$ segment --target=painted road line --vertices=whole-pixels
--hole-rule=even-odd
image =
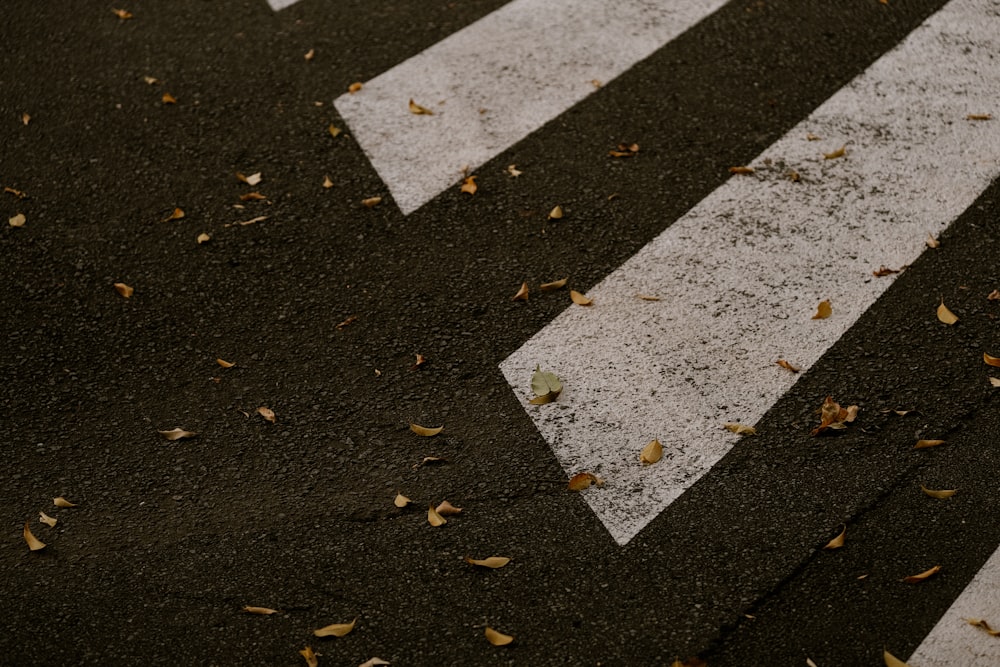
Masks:
[[[984,619],[994,628],[1000,626],[1000,548],[990,558],[915,651],[907,662],[914,667],[952,667],[958,665],[965,667],[995,667],[1000,664],[1000,641],[990,636],[982,629],[973,626],[966,619]]]
[[[882,264],[895,269],[912,263],[924,249],[927,233],[939,234],[1000,174],[1000,133],[996,120],[969,120],[967,114],[997,113],[1000,96],[1000,4],[995,0],[953,0],[751,163],[758,171],[730,179],[589,292],[594,307],[571,306],[500,365],[506,378],[568,474],[586,470],[605,477],[608,484],[583,495],[617,542],[623,545],[732,449],[737,437],[723,429],[723,422],[756,423],[794,383],[797,376],[774,364],[780,357],[807,369],[884,293],[894,279],[872,275]],[[557,403],[529,406],[531,373],[537,363],[561,377],[565,388]],[[655,437],[664,444],[663,460],[647,468],[639,464],[639,450]],[[834,314],[826,320],[811,320],[819,301],[830,299]],[[845,156],[826,160],[824,156],[846,145]],[[660,301],[641,300],[636,294],[656,295]],[[789,169],[799,173],[799,183],[788,179]]]
[[[334,103],[404,215],[411,213],[445,189],[459,182],[465,168],[477,168],[596,91],[595,81],[606,84],[725,4],[725,0],[617,0],[515,0],[366,83],[360,92],[340,96]],[[433,115],[415,115],[408,112],[409,99],[433,111]]]
[[[268,0],[268,3],[273,11],[278,11],[294,4],[300,0]]]

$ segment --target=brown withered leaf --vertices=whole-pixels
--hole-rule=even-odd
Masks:
[[[199,234],[196,239],[198,244],[203,244],[211,240],[211,236],[209,234],[203,232],[203,233]]]
[[[257,191],[253,191],[241,195],[240,198],[241,201],[262,201],[267,199],[266,196]]]
[[[58,507],[63,508],[68,508],[77,507],[78,505],[69,501],[63,497],[57,497],[53,499],[53,504]]]
[[[511,559],[507,557],[503,557],[495,556],[484,559],[474,559],[468,556],[467,555],[464,559],[466,563],[473,565],[494,569],[498,569],[503,567],[509,563]]]
[[[783,359],[779,359],[776,364],[794,373],[797,373],[801,371],[801,368],[795,366],[789,362]]]
[[[517,169],[515,164],[511,164],[506,168],[507,173],[512,177],[516,177],[520,176],[523,172]]]
[[[786,173],[786,177],[793,182],[801,182],[801,177],[800,173],[794,170],[790,170]]]
[[[27,197],[26,193],[20,190],[11,187],[5,186],[3,189],[4,192],[10,194],[19,199],[23,199]]]
[[[415,370],[427,362],[426,358],[420,354],[415,354],[415,362],[410,368],[410,370]]]
[[[603,479],[593,473],[587,472],[582,472],[573,476],[569,481],[568,486],[569,490],[576,491],[582,491],[594,485],[599,487],[603,485]]]
[[[315,630],[313,634],[317,637],[326,637],[330,636],[339,637],[344,637],[354,629],[357,619],[357,617],[348,623],[331,624]]]
[[[23,125],[27,126],[29,124],[31,120],[31,116],[26,112],[22,113],[21,118]]]
[[[433,115],[433,111],[429,109],[418,104],[411,98],[408,104],[408,109],[412,114],[417,115]]]
[[[224,368],[232,368],[236,364],[217,357],[216,361],[218,365]]]
[[[593,305],[593,300],[589,298],[583,294],[575,290],[571,290],[570,293],[571,300],[576,304],[582,306],[589,306]]]
[[[809,141],[814,141],[819,140],[822,138],[810,132],[806,134],[806,139]]]
[[[112,12],[121,20],[127,20],[133,18],[133,14],[128,11],[124,9],[118,9],[112,8]]]
[[[929,232],[925,241],[926,245],[930,248],[934,249],[940,247],[940,242],[936,239],[935,239]]]
[[[475,182],[477,176],[471,175],[464,179],[461,188],[461,192],[471,194],[469,195],[474,195],[478,189],[478,187]]]
[[[166,92],[162,94],[161,100],[164,105],[173,105],[177,104],[177,99],[171,94]]]
[[[437,427],[425,427],[411,422],[409,425],[411,431],[419,436],[428,437],[435,436],[443,431],[444,427],[443,426]]]
[[[609,151],[609,156],[617,158],[628,158],[636,156],[639,151],[639,144],[635,143],[628,144],[624,143],[619,143],[616,148]]]
[[[435,511],[442,516],[449,516],[456,515],[462,512],[462,508],[453,506],[449,501],[445,500],[435,507]]]
[[[307,663],[307,667],[318,667],[318,656],[322,654],[315,653],[311,647],[307,646],[299,652]]]
[[[53,527],[57,524],[58,520],[40,511],[39,514],[39,521],[49,526],[49,527]]]
[[[179,427],[171,430],[158,430],[158,433],[164,436],[165,439],[172,441],[191,438],[196,436],[197,433],[188,431]]]
[[[556,205],[550,212],[547,219],[561,219],[564,215],[562,207],[560,205]]]
[[[485,629],[485,636],[488,642],[494,646],[503,646],[508,645],[514,641],[514,636],[504,634],[493,629],[488,626]]]
[[[824,159],[829,160],[839,158],[845,155],[846,151],[846,145],[842,145],[841,147],[829,153],[824,153]]]
[[[940,499],[945,499],[953,496],[957,493],[957,489],[945,490],[933,490],[926,488],[923,484],[920,487],[923,493],[933,498]]]
[[[960,319],[945,306],[943,299],[938,307],[936,312],[938,320],[948,325],[953,325]]]
[[[336,325],[335,328],[337,330],[341,330],[348,326],[359,319],[359,316],[355,315],[351,315],[341,322]]]
[[[994,289],[991,293],[987,295],[987,300],[994,301],[1000,301],[1000,289]]]
[[[967,114],[967,120],[981,121],[992,120],[992,115],[988,113],[982,114]]]
[[[906,583],[918,583],[924,581],[934,575],[941,570],[941,565],[935,565],[935,566],[925,571],[918,574],[905,577],[902,581]]]
[[[124,283],[118,282],[113,285],[116,291],[123,297],[127,299],[131,297],[134,293],[134,288]]]
[[[734,166],[729,168],[729,173],[737,175],[747,175],[755,173],[755,169],[753,167],[745,166]]]
[[[363,88],[363,84],[360,82],[355,82],[350,84],[347,91],[351,94],[355,94]]]
[[[405,496],[402,493],[398,492],[394,499],[393,504],[398,508],[404,508],[412,502],[411,499]]]
[[[694,656],[683,661],[676,659],[669,667],[708,667],[706,662],[696,656]]]
[[[816,313],[812,317],[811,319],[826,319],[830,317],[832,313],[832,307],[829,300],[824,300],[818,304]]]
[[[382,201],[382,197],[378,196],[367,198],[362,200],[362,205],[367,208],[372,209]]]
[[[724,423],[724,428],[739,435],[756,435],[755,428],[750,426],[739,423]]]
[[[419,462],[410,467],[417,469],[424,466],[428,465],[437,464],[443,464],[448,462],[446,458],[434,456],[426,456]]]
[[[907,663],[897,658],[886,650],[883,650],[883,659],[886,667],[910,667]]]
[[[1000,367],[1000,358],[990,355],[984,352],[983,357],[985,363],[990,366],[995,367]]]
[[[989,376],[988,380],[993,387],[1000,387],[1000,378],[990,377]]]
[[[897,274],[901,272],[901,270],[893,269],[889,268],[882,264],[879,269],[872,272],[875,277],[882,277],[894,274]]]
[[[8,219],[9,226],[19,228],[24,226],[26,222],[26,216],[22,213],[18,213]]]
[[[427,520],[430,525],[434,527],[439,527],[446,524],[448,521],[437,512],[433,505],[428,507]]]
[[[257,615],[272,615],[278,613],[278,610],[273,609],[264,607],[250,606],[244,606],[241,610],[247,613]]]
[[[248,176],[245,175],[237,171],[236,177],[239,181],[243,182],[251,186],[255,186],[262,182],[262,172],[257,172]]]
[[[335,138],[341,134],[342,130],[331,123],[328,127],[328,131],[331,137]]]
[[[265,406],[261,406],[256,409],[257,413],[267,421],[273,424],[276,423],[276,416],[273,410]]]
[[[641,450],[640,457],[640,462],[644,465],[651,465],[657,462],[662,458],[663,450],[661,443],[657,439],[653,439]]]
[[[564,287],[568,283],[568,278],[565,278],[548,283],[544,283],[539,286],[539,290],[543,292],[555,291]]]
[[[176,220],[184,218],[186,214],[181,208],[175,207],[171,214],[164,221]]]
[[[324,175],[324,179],[322,185],[323,188],[326,189],[332,188],[334,185],[333,181],[332,181],[328,175]]]
[[[359,665],[358,667],[379,667],[384,666],[392,664],[378,657],[372,657],[367,661]]]
[[[29,526],[30,522],[26,521],[23,530],[23,537],[28,546],[30,551],[37,551],[45,548],[46,544],[37,539],[32,533]]]
[[[1000,636],[1000,630],[993,629],[987,621],[983,619],[973,618],[964,618],[964,620],[971,625],[979,628],[983,630],[992,637]]]
[[[855,420],[858,410],[858,406],[854,405],[844,408],[832,400],[832,396],[827,396],[820,410],[821,416],[821,424],[811,431],[811,435],[815,436],[829,429],[839,430],[846,428],[846,424]]]
[[[945,440],[935,439],[921,439],[917,441],[913,449],[920,449],[933,447],[945,444],[946,442]]]
[[[254,224],[268,219],[270,217],[266,215],[261,215],[248,220],[243,221],[239,221],[231,223],[227,223],[223,225],[226,229],[234,226],[246,226]]]
[[[520,288],[516,294],[512,298],[512,300],[517,301],[527,301],[529,297],[529,291],[527,282],[523,282]]]
[[[840,533],[826,544],[822,549],[829,550],[833,550],[841,548],[845,545],[846,533],[846,526],[845,524]]]

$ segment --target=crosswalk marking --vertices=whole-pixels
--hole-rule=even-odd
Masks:
[[[781,357],[808,370],[894,281],[871,273],[882,265],[898,269],[913,262],[921,253],[927,233],[938,234],[963,212],[1000,172],[1000,136],[993,121],[969,120],[968,115],[995,111],[1000,95],[1000,14],[996,0],[954,0],[752,162],[755,174],[733,177],[588,293],[597,304],[590,308],[572,306],[502,363],[500,368],[567,472],[588,470],[607,478],[607,485],[584,496],[616,541],[623,545],[725,455],[737,438],[721,428],[724,422],[756,423],[794,383],[796,376],[774,364]],[[565,389],[556,404],[529,406],[531,372],[537,363],[561,376]],[[665,445],[664,459],[652,466],[639,465],[639,450],[654,437]],[[819,301],[830,299],[834,314],[827,320],[811,320]],[[915,317],[933,317],[936,301]],[[637,299],[639,293],[657,295],[659,302]],[[824,159],[844,145],[844,157]],[[787,176],[792,169],[800,175],[797,183]]]
[[[466,168],[476,168],[547,123],[725,4],[724,0],[676,0],[670,3],[646,0],[515,0],[370,81],[356,94],[343,94],[334,104],[404,214],[409,214],[461,178]],[[433,111],[435,115],[412,115],[407,109],[410,98]]]

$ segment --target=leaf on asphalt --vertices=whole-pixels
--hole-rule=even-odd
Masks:
[[[1000,378],[989,377],[988,379],[990,383],[993,387],[1000,387]]]
[[[550,372],[541,370],[537,364],[531,379],[531,388],[536,397],[528,401],[532,404],[537,405],[545,404],[554,401],[559,395],[563,388],[561,381],[556,375]]]
[[[382,197],[378,196],[367,198],[362,200],[361,204],[367,208],[372,209],[382,201]]]
[[[821,408],[821,424],[811,431],[811,435],[815,436],[828,429],[840,430],[846,428],[846,423],[854,422],[859,408],[856,404],[843,409],[840,405],[833,401],[832,396],[827,396]]]
[[[410,371],[418,369],[421,366],[427,362],[426,358],[420,354],[415,354],[415,363],[410,367]]]
[[[506,168],[507,173],[512,177],[516,177],[520,176],[523,172],[517,169],[515,164],[511,164]]]
[[[58,507],[63,508],[68,508],[77,507],[78,505],[69,501],[63,497],[57,497],[53,499],[53,504]]]
[[[427,520],[431,526],[437,527],[444,526],[448,521],[437,512],[433,505],[428,507]]]
[[[28,196],[24,192],[8,186],[4,186],[3,191],[6,193],[10,194],[19,199],[23,199]]]
[[[639,144],[635,143],[627,144],[623,143],[619,143],[616,148],[609,151],[609,156],[617,158],[627,158],[634,157],[639,151]]]
[[[547,219],[560,219],[564,216],[563,210],[560,205],[556,205],[550,212]]]
[[[377,667],[381,666],[390,665],[391,663],[380,658],[376,657],[372,657],[367,661],[358,666],[361,667]]]
[[[216,361],[218,365],[224,368],[232,368],[236,364],[217,357]]]
[[[925,494],[933,498],[939,499],[943,499],[951,497],[957,493],[957,489],[947,490],[931,490],[922,485],[920,487]]]
[[[315,653],[311,647],[307,646],[305,648],[299,651],[299,652],[306,661],[307,667],[318,667],[318,657],[320,654]]]
[[[509,563],[511,559],[507,557],[503,557],[495,556],[484,559],[474,559],[468,556],[467,555],[464,559],[466,563],[476,566],[486,567],[492,569],[498,569],[503,567]]]
[[[755,428],[750,426],[739,423],[724,423],[724,428],[739,435],[756,435]]]
[[[315,49],[312,48],[304,54],[304,60],[308,62],[310,62],[314,59],[315,55]]]
[[[259,201],[266,200],[266,196],[256,191],[246,193],[240,196],[240,201]]]
[[[50,527],[54,527],[57,523],[58,520],[40,511],[39,514],[39,521],[49,526]]]
[[[485,630],[485,636],[488,642],[494,646],[502,646],[507,645],[514,641],[514,637],[497,631],[487,626]]]
[[[276,416],[273,410],[269,408],[264,406],[257,407],[257,413],[263,417],[267,421],[273,424],[276,423]]]
[[[433,111],[429,109],[418,104],[411,98],[408,104],[408,108],[410,112],[415,115],[433,115]]]
[[[992,115],[988,113],[983,114],[967,114],[967,120],[984,121],[992,119]]]
[[[195,437],[197,433],[188,431],[178,427],[171,430],[159,430],[158,432],[168,440],[171,441]]]
[[[118,282],[113,285],[116,290],[122,296],[127,299],[131,297],[134,292],[134,288],[124,283]]]
[[[127,20],[133,18],[133,14],[128,11],[124,9],[116,9],[112,8],[112,12],[121,20]]]
[[[941,565],[937,565],[929,569],[916,575],[908,576],[901,580],[906,583],[919,583],[931,577],[941,570]]]
[[[963,618],[966,622],[973,626],[981,629],[991,636],[1000,636],[1000,630],[993,629],[987,621],[983,619],[973,618]]]
[[[901,269],[899,270],[889,268],[882,264],[879,269],[872,272],[875,277],[882,277],[894,274],[897,274],[901,272]]]
[[[335,328],[337,330],[341,330],[348,326],[359,319],[359,316],[355,315],[351,315],[341,322],[336,325]]]
[[[818,666],[814,661],[807,657],[806,659],[806,663],[807,667],[818,667]]]
[[[143,75],[143,81],[148,85],[153,85],[161,82],[156,78],[148,75]]]
[[[166,92],[162,94],[161,100],[164,105],[173,105],[177,104],[177,100],[174,96]]]
[[[929,232],[925,241],[926,245],[930,248],[934,249],[940,247],[940,242],[936,239],[935,239]]]
[[[943,323],[949,325],[953,325],[957,322],[959,318],[946,307],[942,299],[941,303],[937,309],[937,318]]]
[[[237,171],[236,177],[239,181],[243,182],[251,186],[255,186],[259,184],[262,180],[262,172],[257,172],[248,176],[245,175]]]
[[[257,615],[270,615],[278,613],[278,610],[273,609],[264,607],[250,606],[244,606],[241,610],[247,613]]]
[[[165,221],[181,219],[185,217],[185,213],[180,207],[176,207],[173,211],[165,220]]]
[[[604,482],[602,478],[590,472],[583,472],[575,475],[569,480],[568,486],[569,490],[576,491],[582,491],[594,485],[601,487]]]
[[[694,656],[682,661],[678,658],[672,663],[670,667],[708,667],[706,662],[696,656]]]
[[[412,502],[411,499],[398,492],[394,499],[393,504],[398,508],[404,508]]]
[[[444,500],[434,509],[440,516],[449,516],[456,515],[462,512],[462,508],[456,507],[446,500]]]
[[[315,630],[313,634],[317,637],[326,637],[330,636],[339,637],[347,636],[354,628],[357,620],[357,617],[349,623],[333,624],[325,626],[322,628]]]
[[[842,531],[835,537],[828,542],[822,549],[833,550],[841,548],[844,546],[846,537],[846,525],[844,525]]]
[[[334,185],[333,181],[332,181],[328,175],[324,175],[324,179],[322,185],[323,188],[326,189],[332,188]]]
[[[539,290],[543,292],[555,291],[564,287],[568,283],[568,278],[565,278],[548,283],[544,283],[539,286]]]
[[[914,449],[920,449],[933,447],[945,444],[946,442],[945,440],[935,439],[921,439],[915,444]]]
[[[30,123],[31,117],[27,112],[23,112],[21,116],[22,123],[26,126]]]
[[[883,659],[886,667],[909,667],[908,663],[905,662],[897,658],[890,653],[886,649],[883,652]]]
[[[825,319],[830,317],[832,313],[832,307],[829,300],[824,300],[818,304],[816,313],[812,317],[811,319]]]
[[[747,166],[734,166],[729,168],[729,173],[737,175],[747,175],[755,173],[755,169],[751,167]]]
[[[363,84],[360,82],[355,82],[350,84],[347,91],[351,94],[357,93],[359,91],[363,88]]]
[[[199,234],[196,240],[199,245],[207,242],[211,240],[211,236],[209,234],[203,232],[203,233]]]
[[[227,223],[223,225],[226,228],[237,226],[246,226],[254,224],[268,219],[270,217],[266,215],[261,215],[248,220],[243,221],[239,221],[231,223]]]
[[[18,213],[8,219],[9,226],[14,227],[23,227],[26,222],[26,216],[22,213]]]
[[[987,295],[987,300],[996,301],[1000,300],[1000,289],[994,289],[991,293]]]
[[[331,123],[328,127],[328,131],[331,137],[335,138],[341,134],[342,130]]]
[[[828,160],[833,159],[839,158],[845,155],[846,151],[846,145],[844,145],[839,148],[829,153],[824,153],[824,159]]]
[[[651,465],[657,462],[662,458],[663,450],[661,443],[657,439],[653,439],[641,450],[640,457],[640,462],[644,465]]]
[[[436,427],[426,427],[418,425],[414,423],[410,423],[410,430],[420,436],[428,437],[435,436],[444,430],[444,426]]]
[[[512,300],[517,301],[527,301],[529,297],[529,290],[527,282],[523,282],[520,288],[516,294],[512,298]]]
[[[570,293],[571,300],[576,304],[582,306],[591,306],[594,301],[583,294],[575,290],[571,290]]]
[[[30,522],[26,521],[23,530],[23,536],[28,546],[30,551],[37,551],[45,548],[46,544],[37,539],[30,530],[29,524]]]
[[[801,371],[801,368],[795,366],[789,362],[783,359],[779,359],[776,364],[794,373],[797,373]]]
[[[447,459],[442,457],[430,456],[425,457],[419,462],[413,465],[412,468],[415,469],[422,467],[426,465],[447,463]]]
[[[992,356],[984,352],[983,357],[985,363],[990,366],[996,367],[1000,367],[1000,358]]]

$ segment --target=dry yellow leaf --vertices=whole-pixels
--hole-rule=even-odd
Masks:
[[[124,283],[118,282],[113,285],[116,290],[119,294],[125,298],[130,298],[134,292],[134,288]]]
[[[361,667],[377,667],[389,665],[391,664],[389,662],[377,657],[372,657],[367,661],[358,666]]]
[[[516,165],[513,164],[508,166],[506,170],[509,175],[513,177],[517,177],[523,173],[521,170],[516,169]]]
[[[487,626],[485,630],[485,636],[488,642],[495,646],[502,646],[507,645],[514,641],[514,637],[512,636],[501,633]]]
[[[989,377],[988,379],[990,383],[993,387],[1000,387],[1000,378]]]
[[[112,11],[119,19],[124,20],[133,19],[133,14],[128,11],[124,9],[116,9],[112,8],[111,12]]]
[[[269,408],[264,406],[257,407],[257,413],[263,417],[267,421],[273,424],[276,423],[276,416],[273,410]]]
[[[846,151],[846,145],[844,145],[839,148],[829,153],[824,153],[824,159],[829,160],[838,158],[844,156]]]
[[[173,441],[181,439],[191,438],[197,435],[195,432],[191,432],[178,427],[169,431],[159,430],[158,432],[168,440]]]
[[[8,219],[8,222],[11,227],[23,227],[26,222],[26,216],[22,213],[18,213]]]
[[[314,59],[315,55],[315,49],[311,49],[304,54],[304,59],[308,62],[312,61]]]
[[[342,637],[347,635],[354,629],[357,619],[357,617],[349,623],[337,624],[332,624],[316,630],[314,630],[314,635],[318,637],[328,637],[326,636]]]
[[[175,207],[172,213],[165,220],[174,220],[181,219],[185,217],[185,213],[180,207]]]
[[[326,189],[332,188],[334,184],[333,182],[328,175],[324,175],[324,179],[322,185],[323,188]]]
[[[929,232],[925,241],[926,245],[930,248],[937,248],[940,246],[940,242],[933,237]]]
[[[949,325],[955,324],[959,318],[946,307],[942,299],[941,303],[937,309],[937,318],[943,323]]]
[[[261,201],[266,200],[266,196],[256,191],[246,193],[240,196],[240,201]]]
[[[582,306],[591,306],[594,301],[583,294],[575,290],[571,290],[570,293],[571,300],[576,304]]]
[[[840,533],[835,537],[828,542],[823,548],[827,550],[833,550],[841,548],[844,546],[846,537],[846,524]]]
[[[163,105],[174,105],[177,103],[177,99],[169,93],[164,92],[161,98]]]
[[[255,186],[259,184],[262,180],[262,172],[257,172],[248,176],[238,172],[236,174],[237,179],[251,186]]]
[[[958,491],[954,489],[950,490],[931,490],[922,485],[920,487],[925,494],[933,498],[940,499],[948,498],[954,496]]]
[[[411,499],[398,492],[393,502],[397,508],[403,508],[412,502]]]
[[[853,405],[843,409],[839,404],[832,400],[832,396],[827,396],[824,402],[820,409],[821,417],[821,424],[811,431],[811,435],[815,436],[828,429],[842,430],[846,428],[846,423],[853,422],[856,418],[859,409],[857,405]]]
[[[49,526],[50,527],[54,527],[57,523],[58,520],[54,518],[49,516],[43,512],[39,511],[39,521]]]
[[[661,443],[656,439],[652,439],[642,450],[640,454],[640,460],[643,465],[650,465],[659,461],[662,457],[663,449]]]
[[[151,85],[152,85],[156,84],[160,82],[157,78],[147,75],[145,75],[144,77],[143,75],[143,80],[146,84]]]
[[[909,667],[908,663],[905,662],[897,658],[890,653],[886,649],[883,652],[883,659],[886,667]]]
[[[724,428],[739,435],[756,435],[755,428],[750,426],[739,423],[724,423]]]
[[[817,305],[817,312],[813,315],[811,319],[825,319],[830,317],[832,313],[832,307],[829,300],[824,300]]]
[[[26,126],[30,123],[31,117],[27,112],[23,112],[21,117],[22,123]]]
[[[319,654],[315,653],[311,647],[307,646],[299,652],[305,660],[308,667],[318,667],[318,656]]]
[[[971,625],[980,628],[992,637],[1000,636],[1000,630],[993,629],[987,621],[983,619],[971,618],[965,618],[964,620]]]
[[[348,91],[351,95],[359,91],[363,88],[363,84],[360,82],[356,82],[349,84]]]
[[[196,239],[198,244],[203,244],[211,240],[211,236],[209,234],[203,232],[203,233],[199,234]]]
[[[529,291],[527,282],[523,282],[522,285],[516,294],[512,298],[512,300],[519,301],[527,301],[529,297]]]
[[[217,357],[216,361],[218,365],[224,368],[232,368],[236,364]]]
[[[53,499],[54,505],[61,508],[70,508],[75,507],[78,505],[69,501],[63,497],[57,497]]]
[[[1000,300],[1000,289],[995,289],[987,295],[987,300],[996,301]]]
[[[747,166],[734,166],[729,168],[729,172],[733,174],[740,175],[747,175],[755,173],[754,168]]]
[[[797,373],[801,371],[801,368],[793,365],[789,362],[783,359],[779,359],[776,364],[794,373]]]
[[[967,117],[968,120],[975,120],[980,121],[991,120],[992,118],[991,114],[986,113],[984,114],[968,114]]]
[[[35,537],[30,530],[29,526],[29,522],[26,521],[23,530],[23,536],[28,546],[30,551],[37,551],[45,548],[47,546]]]
[[[377,205],[382,201],[382,197],[378,196],[373,197],[362,200],[362,205],[369,209],[373,208]]]
[[[934,575],[941,570],[941,565],[937,565],[929,569],[916,575],[907,576],[902,581],[906,583],[917,583],[925,580]]]
[[[544,283],[539,286],[540,291],[547,292],[557,290],[565,286],[568,282],[568,278],[565,278],[548,283]]]
[[[990,366],[996,367],[1000,367],[1000,358],[992,356],[984,352],[983,357],[985,363]]]
[[[410,112],[415,115],[433,115],[433,111],[429,109],[418,104],[411,98],[408,104],[408,108]]]
[[[644,294],[639,294],[635,296],[642,300],[646,301],[657,302],[661,300],[659,296]]]
[[[495,569],[501,568],[510,562],[511,559],[507,557],[500,557],[496,556],[483,559],[474,559],[466,555],[464,561],[472,565]]]
[[[588,488],[593,485],[599,486],[603,485],[603,480],[598,476],[589,472],[583,472],[575,475],[569,480],[568,486],[569,490],[576,491],[580,491]]]
[[[561,219],[564,214],[562,209],[560,205],[556,205],[550,212],[547,219]]]
[[[432,504],[428,509],[427,518],[428,522],[431,526],[438,527],[445,525],[448,521],[436,511]]]
[[[274,609],[262,607],[252,606],[243,606],[242,611],[252,614],[259,615],[271,615],[279,612]]]
[[[474,175],[470,175],[464,179],[461,188],[461,192],[471,194],[469,195],[474,195],[478,188],[474,180],[478,177]]]
[[[462,512],[462,508],[456,507],[446,500],[444,500],[434,509],[440,516],[447,516],[456,515]]]
[[[4,186],[3,189],[4,192],[12,195],[19,199],[23,199],[27,197],[27,196],[24,192],[8,186]],[[1000,292],[997,293],[1000,295]],[[997,297],[1000,298],[1000,296]]]
[[[410,430],[420,436],[428,437],[435,436],[443,431],[444,427],[425,427],[414,423],[410,423]]]
[[[617,158],[627,158],[634,157],[639,151],[639,145],[636,143],[629,144],[623,143],[618,143],[617,148],[609,151],[609,156]]]
[[[328,128],[328,131],[331,137],[335,138],[341,134],[342,130],[331,123]]]
[[[915,444],[914,449],[919,449],[933,447],[941,445],[946,443],[946,440],[934,439],[921,439]]]

